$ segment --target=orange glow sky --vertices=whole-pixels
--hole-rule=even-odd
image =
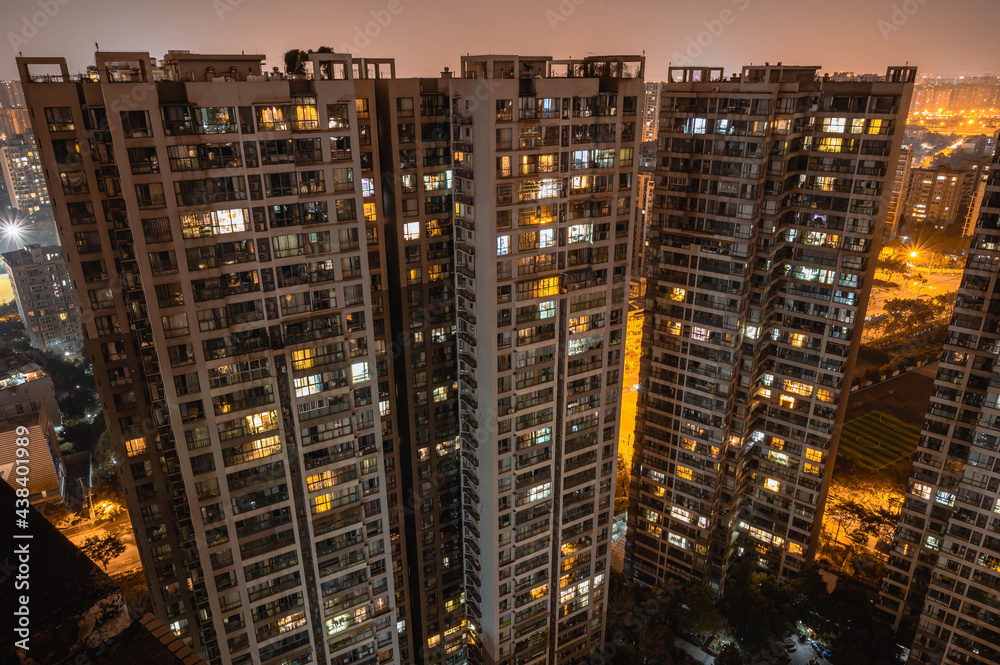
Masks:
[[[1000,3],[995,0],[602,0],[290,0],[6,0],[0,4],[0,20],[7,45],[0,59],[0,79],[15,77],[14,57],[18,50],[29,56],[67,56],[73,73],[92,63],[95,41],[105,50],[143,50],[158,58],[171,48],[207,53],[254,51],[269,55],[269,65],[281,64],[281,54],[289,48],[348,47],[354,55],[397,58],[397,76],[434,76],[445,66],[457,69],[460,54],[488,52],[581,57],[591,53],[647,53],[647,80],[664,79],[668,63],[725,66],[727,74],[745,63],[769,61],[822,66],[824,71],[884,72],[887,65],[916,64],[922,73],[949,74],[1000,72]]]

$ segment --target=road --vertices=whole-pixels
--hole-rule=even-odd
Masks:
[[[892,281],[900,285],[899,289],[876,287],[872,288],[866,315],[869,317],[883,313],[885,301],[889,299],[900,298],[930,298],[957,290],[961,281],[961,271],[946,273],[948,274],[932,273],[927,269],[914,268],[927,279],[927,283],[921,286],[912,277],[906,280],[897,275]],[[886,276],[880,272],[878,278],[887,281]]]
[[[797,636],[788,639],[795,643],[795,651],[788,654],[789,658],[788,665],[807,665],[813,658],[822,665],[829,665],[829,662],[817,654],[809,642]],[[681,648],[699,662],[705,665],[713,665],[716,659],[698,646],[682,638],[677,638],[674,645]],[[778,662],[786,662],[775,659],[775,661],[754,661],[759,663]]]
[[[66,536],[77,548],[90,536],[105,532],[113,533],[121,537],[126,546],[126,551],[119,557],[109,562],[107,572],[112,577],[129,573],[141,568],[141,562],[128,514],[124,512],[119,518],[113,521],[99,524],[96,528],[84,530]],[[95,562],[98,566],[103,568],[99,562]]]

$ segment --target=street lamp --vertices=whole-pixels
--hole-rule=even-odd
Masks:
[[[25,227],[16,220],[12,220],[1,223],[0,226],[0,231],[6,241],[16,243],[20,242],[25,234]]]

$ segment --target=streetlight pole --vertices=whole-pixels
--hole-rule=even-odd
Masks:
[[[92,523],[92,499],[90,490],[89,486],[85,490],[83,483],[83,479],[80,477],[77,478],[79,485],[80,483],[81,492],[81,496],[86,502],[88,510],[88,518]]]

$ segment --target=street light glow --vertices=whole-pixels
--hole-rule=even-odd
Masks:
[[[0,226],[0,230],[6,240],[17,242],[23,238],[25,229],[23,225],[16,221],[8,221],[1,224]]]

